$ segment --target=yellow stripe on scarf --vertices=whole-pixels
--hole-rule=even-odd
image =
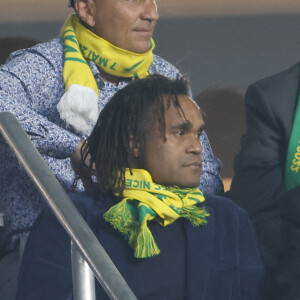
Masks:
[[[155,46],[154,42],[152,39],[149,46],[149,51],[145,53],[134,53],[117,47],[98,36],[81,24],[78,17],[74,14],[68,18],[61,31],[61,35],[64,40],[65,50],[64,80],[66,85],[66,89],[72,84],[78,84],[90,87],[98,94],[98,89],[92,73],[86,62],[86,60],[95,62],[98,67],[103,71],[114,76],[130,78],[135,76],[141,78],[146,77],[153,60],[153,56],[152,52]]]
[[[96,35],[80,23],[79,19],[74,13],[66,21],[61,30],[61,36],[64,41],[64,57],[63,78],[65,86],[65,92],[57,106],[61,119],[81,133],[85,134],[89,134],[98,116],[98,100],[99,92],[97,84],[93,74],[87,62],[94,61],[98,68],[106,73],[119,77],[137,77],[141,78],[146,77],[153,60],[153,56],[152,51],[155,46],[154,42],[151,38],[149,45],[149,51],[141,54],[128,51],[117,47],[111,44],[107,41]]]

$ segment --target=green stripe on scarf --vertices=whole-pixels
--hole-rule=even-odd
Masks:
[[[294,120],[290,138],[288,148],[285,170],[285,184],[287,191],[295,187],[300,184],[300,93],[299,93],[297,106],[296,108]]]

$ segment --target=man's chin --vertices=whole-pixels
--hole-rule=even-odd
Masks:
[[[200,182],[200,178],[199,177],[199,181],[195,182],[188,182],[184,183],[176,184],[175,185],[181,188],[197,188],[199,186]]]
[[[143,40],[135,42],[135,44],[131,46],[131,48],[130,52],[139,53],[137,54],[142,54],[148,52],[150,49],[150,39],[148,40],[149,39],[144,40],[143,38]]]

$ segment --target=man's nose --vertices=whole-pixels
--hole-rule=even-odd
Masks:
[[[187,154],[188,153],[192,153],[198,155],[200,155],[202,152],[202,146],[199,137],[195,136],[190,136],[186,149]]]
[[[145,20],[149,20],[150,22],[155,21],[155,22],[157,21],[159,17],[157,9],[156,1],[154,0],[145,0],[143,3],[144,7],[141,17]]]

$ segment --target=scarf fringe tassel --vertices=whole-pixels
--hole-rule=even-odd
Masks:
[[[136,239],[136,245],[134,250],[134,256],[138,258],[147,258],[151,257],[160,253],[160,251],[155,241],[151,232],[148,227],[143,227],[139,232]]]
[[[126,204],[126,200],[122,200],[119,204],[114,206],[108,211],[104,215],[104,219],[111,224],[117,230],[122,234],[123,234],[128,241],[129,245],[134,249],[134,256],[137,258],[148,258],[161,253],[157,245],[151,232],[147,226],[141,226],[137,222],[133,221],[131,213]]]
[[[195,206],[190,206],[192,207],[185,207],[181,209],[180,210],[180,216],[190,221],[194,227],[196,227],[207,224],[207,218],[210,214],[208,212],[204,207],[200,208],[199,208]]]

